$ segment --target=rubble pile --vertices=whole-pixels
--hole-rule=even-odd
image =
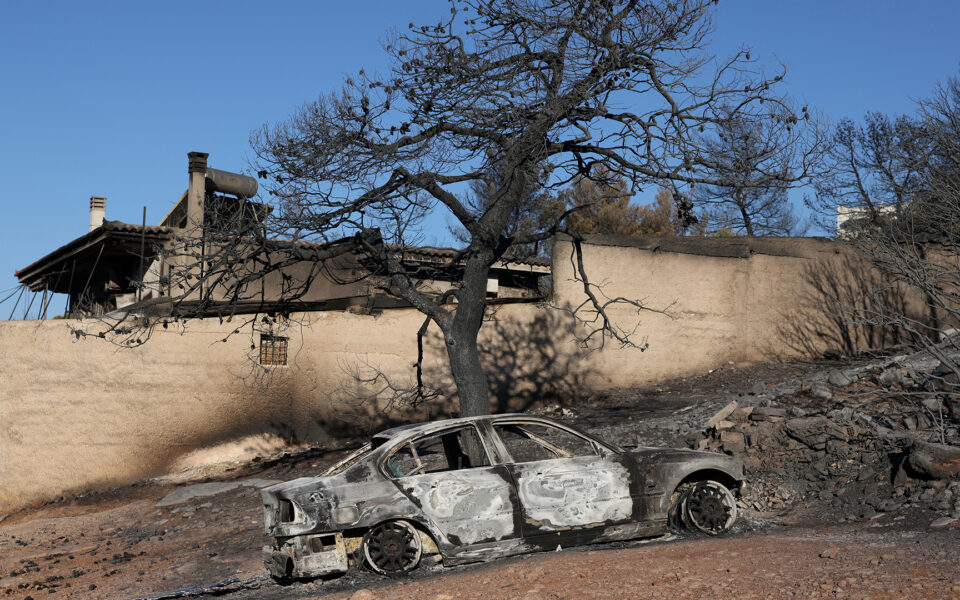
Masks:
[[[743,458],[750,486],[743,499],[745,507],[763,517],[809,513],[844,520],[866,519],[905,507],[925,507],[937,512],[945,523],[960,518],[960,400],[953,371],[926,361],[895,360],[824,374],[782,395],[750,394],[730,402],[708,419],[702,432],[686,439],[691,447],[734,455]]]

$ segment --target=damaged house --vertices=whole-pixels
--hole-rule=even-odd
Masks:
[[[136,308],[161,312],[165,304],[184,295],[183,281],[191,279],[184,269],[199,268],[195,265],[184,266],[182,249],[192,240],[213,257],[210,240],[221,230],[255,232],[272,209],[267,205],[251,200],[258,192],[255,178],[208,167],[206,153],[190,152],[189,157],[189,188],[157,225],[123,223],[106,219],[106,198],[91,196],[89,231],[15,273],[21,284],[34,292],[68,294],[67,316],[74,318],[100,316],[119,309]],[[268,268],[277,271],[261,277],[240,273],[232,275],[251,279],[242,297],[235,297],[235,285],[195,291],[207,302],[182,302],[178,306],[199,316],[229,305],[233,312],[256,312],[281,308],[298,311],[349,309],[363,311],[406,305],[388,291],[351,237],[322,243],[269,240],[277,247],[287,247],[280,266],[269,257],[250,261],[249,269]],[[487,289],[490,300],[539,300],[541,279],[550,273],[550,260],[535,257],[500,261],[491,268]],[[444,248],[387,246],[424,287],[441,295],[457,277],[457,251]],[[235,238],[239,247],[231,252],[243,252],[243,239]],[[216,268],[202,262],[200,268]],[[316,257],[333,256],[319,262]]]

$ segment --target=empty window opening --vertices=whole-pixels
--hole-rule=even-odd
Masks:
[[[482,467],[491,465],[477,432],[471,426],[461,429],[445,432],[406,443],[395,451],[385,462],[386,469],[393,477],[400,477]]]
[[[284,337],[267,334],[261,334],[260,339],[260,343],[259,364],[268,366],[287,365],[287,358],[288,338]]]
[[[507,448],[514,462],[521,463],[560,458],[568,458],[584,456],[597,456],[597,450],[590,441],[563,429],[543,424],[527,423],[495,425],[495,429]]]

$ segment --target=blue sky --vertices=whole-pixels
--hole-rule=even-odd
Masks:
[[[4,252],[0,253],[0,299],[18,283],[12,273],[87,231],[89,196],[107,196],[107,218],[138,224],[145,205],[148,223],[157,223],[187,187],[186,152],[193,150],[209,152],[211,167],[239,171],[247,165],[249,133],[266,122],[280,121],[300,105],[338,86],[345,74],[386,67],[379,41],[390,27],[404,28],[409,21],[431,21],[448,11],[446,1],[271,2],[4,2],[0,11],[0,111],[4,128],[0,139],[0,181],[4,183],[2,234]],[[868,110],[897,113],[913,111],[912,99],[928,95],[939,80],[958,73],[960,39],[954,31],[960,19],[960,3],[954,0],[902,1],[809,0],[805,2],[741,1],[720,1],[712,50],[723,57],[742,45],[752,46],[754,55],[774,68],[778,59],[787,66],[786,90],[834,120],[847,116],[858,119]],[[0,303],[0,319],[8,318],[12,305]],[[441,243],[446,232],[439,229],[429,242]],[[63,309],[61,301],[51,307],[51,314]]]

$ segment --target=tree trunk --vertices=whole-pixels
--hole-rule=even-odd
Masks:
[[[466,263],[463,286],[457,295],[458,301],[453,318],[449,326],[443,329],[451,373],[458,390],[460,416],[474,416],[490,414],[489,386],[480,359],[478,344],[478,337],[486,305],[486,282],[489,269],[479,257],[470,257]]]
[[[471,332],[465,328],[458,328],[454,326],[449,334],[445,335],[448,357],[453,378],[456,384],[459,398],[459,416],[474,416],[490,414],[489,386],[481,363],[477,343],[477,330]]]
[[[754,237],[754,230],[752,221],[746,207],[746,202],[743,198],[743,194],[740,190],[736,195],[736,204],[741,213],[746,234],[749,237]]]

